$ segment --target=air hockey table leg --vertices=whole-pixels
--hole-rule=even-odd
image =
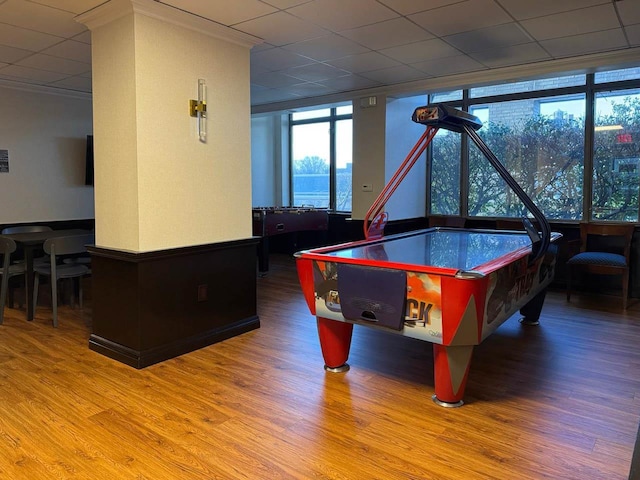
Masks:
[[[437,405],[444,407],[459,407],[463,405],[463,397],[466,385],[474,345],[450,346],[445,346],[434,343],[434,372],[435,394],[432,398]]]
[[[541,291],[519,310],[522,317],[519,321],[524,325],[539,325],[539,319],[544,302],[546,294],[546,288]]]
[[[353,328],[353,324],[331,320],[319,316],[317,319],[318,332],[323,356],[325,363],[325,370],[332,372],[344,372],[349,370],[349,366],[346,362],[349,355],[351,341]]]

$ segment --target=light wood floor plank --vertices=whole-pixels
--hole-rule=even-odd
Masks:
[[[23,310],[6,308],[4,325],[0,326],[0,479],[147,479],[196,480],[213,479],[450,480],[627,479],[640,417],[640,304],[632,302],[627,312],[621,312],[619,298],[575,294],[567,304],[563,292],[549,292],[539,327],[522,327],[514,316],[475,349],[463,408],[446,410],[433,404],[433,357],[431,344],[371,329],[355,327],[349,373],[335,374],[324,372],[314,319],[309,313],[300,290],[292,258],[274,254],[269,275],[257,280],[260,329],[139,371],[88,350],[91,318],[90,282],[84,310],[60,307],[58,329],[51,327],[51,310],[39,305],[34,322],[25,322]]]

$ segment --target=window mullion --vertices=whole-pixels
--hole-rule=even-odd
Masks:
[[[593,185],[593,172],[594,164],[593,160],[594,150],[595,107],[594,74],[587,74],[587,80],[586,101],[584,143],[583,194],[583,209],[582,220],[591,221],[592,217]]]

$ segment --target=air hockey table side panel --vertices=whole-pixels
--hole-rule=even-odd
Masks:
[[[544,289],[552,280],[555,261],[554,255],[548,255],[529,266],[527,256],[516,257],[484,276],[473,278],[458,278],[454,276],[406,270],[406,291],[404,317],[401,330],[378,327],[371,321],[361,318],[344,318],[340,302],[335,258],[328,257],[320,261],[317,256],[308,259],[303,256],[297,258],[298,274],[305,298],[311,313],[322,318],[380,328],[414,338],[445,345],[471,345],[479,343],[494,331],[507,319]],[[372,300],[375,300],[375,292],[371,292]]]

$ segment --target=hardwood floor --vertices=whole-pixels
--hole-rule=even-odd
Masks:
[[[355,327],[349,373],[325,374],[313,319],[304,303],[291,257],[273,255],[268,276],[257,279],[261,329],[139,371],[88,350],[91,316],[89,287],[84,311],[61,306],[58,329],[51,327],[51,309],[40,305],[33,322],[25,322],[23,310],[6,309],[4,325],[0,326],[0,479],[181,479],[509,479],[627,479],[640,416],[640,306],[635,302],[622,314],[619,299],[576,294],[568,305],[562,292],[550,292],[538,327],[523,327],[513,317],[475,350],[463,408],[445,409],[433,404],[432,344],[364,328]]]

